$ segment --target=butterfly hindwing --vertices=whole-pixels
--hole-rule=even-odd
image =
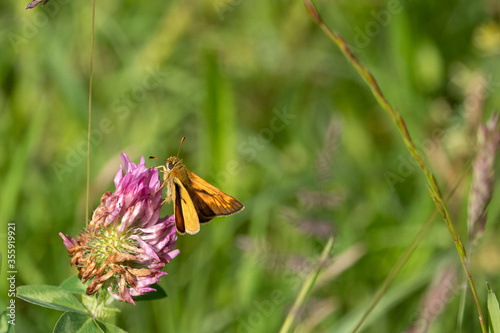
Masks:
[[[198,219],[198,215],[190,196],[188,192],[182,183],[179,180],[175,179],[173,181],[174,192],[173,190],[173,197],[175,213],[175,220],[177,231],[182,234],[186,232],[190,234],[194,234],[198,232],[200,228],[200,224]]]

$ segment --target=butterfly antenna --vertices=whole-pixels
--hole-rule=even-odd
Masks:
[[[177,156],[178,159],[178,155],[179,156],[182,144],[184,142],[185,138],[186,137],[182,137],[179,148]]]
[[[150,156],[149,159],[157,159],[166,161],[166,159],[156,157],[152,156]]]

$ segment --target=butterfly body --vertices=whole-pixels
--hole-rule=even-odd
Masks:
[[[232,215],[242,210],[244,207],[239,201],[223,192],[200,177],[189,171],[178,157],[173,156],[168,158],[166,164],[160,167],[164,174],[164,181],[162,186],[166,185],[167,189],[167,196],[164,202],[172,199],[174,207],[175,221],[177,231],[181,234],[196,234],[200,228],[200,223],[206,223],[215,217]]]

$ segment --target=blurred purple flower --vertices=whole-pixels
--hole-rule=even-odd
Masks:
[[[498,114],[494,113],[486,125],[480,125],[478,129],[477,138],[477,151],[475,159],[473,163],[473,174],[472,185],[470,193],[468,211],[468,219],[469,239],[473,247],[476,246],[478,241],[484,232],[487,218],[487,207],[492,198],[495,180],[494,167],[495,158],[500,140],[500,133],[497,128],[498,122]]]
[[[38,5],[39,3],[43,1],[44,0],[35,0],[31,2],[24,8],[27,9],[31,9]],[[43,6],[50,0],[45,0],[42,6]]]
[[[446,308],[446,307],[456,295],[459,291],[457,284],[457,272],[455,268],[451,266],[447,266],[441,271],[437,271],[433,278],[433,282],[432,283],[422,300],[422,302],[418,316],[412,325],[404,333],[423,333],[428,332],[432,324]]]
[[[152,168],[147,170],[143,156],[138,166],[128,160],[127,155],[122,154],[123,165],[117,173],[114,180],[116,190],[112,193],[108,191],[102,195],[100,206],[94,211],[92,220],[87,229],[75,238],[59,233],[71,257],[71,264],[76,265],[79,271],[79,278],[84,282],[91,280],[86,292],[89,296],[94,294],[104,285],[115,299],[135,304],[132,296],[138,296],[155,290],[149,286],[160,281],[160,277],[168,273],[161,271],[167,262],[179,255],[179,250],[174,250],[177,240],[174,217],[159,218],[162,204],[158,169]]]

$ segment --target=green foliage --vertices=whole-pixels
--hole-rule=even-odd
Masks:
[[[103,307],[97,308],[98,313],[92,313],[96,308],[94,304],[96,299],[89,302],[89,297],[85,296],[81,296],[88,306],[83,305],[72,293],[84,294],[86,291],[77,285],[78,279],[76,275],[64,281],[60,287],[54,286],[39,285],[21,286],[17,288],[17,297],[23,300],[39,306],[64,312],[55,325],[54,332],[123,332],[123,330],[109,322],[105,322],[100,319],[109,319],[109,314],[117,311],[116,309]],[[160,294],[166,295],[161,289],[160,292],[154,293],[147,299],[149,300],[162,298]],[[84,284],[78,283],[81,287]]]
[[[78,279],[78,275],[74,275],[64,280],[60,285],[60,287],[72,293],[77,294],[84,294],[90,282],[89,280],[86,284],[84,284]]]
[[[491,333],[493,333],[500,332],[500,310],[498,301],[495,294],[492,290],[489,284],[487,284],[488,293],[487,300],[487,304],[489,319],[489,328]]]
[[[391,270],[434,210],[421,172],[409,156],[392,122],[382,111],[366,86],[309,16],[301,1],[109,1],[97,2],[93,100],[90,211],[97,207],[102,192],[113,189],[112,179],[119,167],[121,151],[138,163],[140,156],[175,156],[181,137],[186,136],[180,156],[188,168],[241,201],[246,206],[244,212],[203,225],[199,235],[179,237],[180,255],[165,267],[168,273],[160,283],[169,298],[121,305],[115,324],[128,332],[277,332],[325,246],[331,230],[336,234],[332,261],[327,262],[294,322],[298,332],[324,331],[343,332],[354,327]],[[23,11],[25,3],[10,0],[0,3],[0,185],[0,233],[5,233],[7,222],[16,222],[16,285],[61,285],[57,292],[83,292],[77,281],[60,283],[75,273],[58,232],[75,236],[85,225],[86,142],[90,43],[91,2],[50,0],[45,6]],[[323,20],[338,31],[372,73],[390,104],[401,112],[420,153],[434,174],[445,198],[459,180],[461,184],[446,203],[459,236],[467,240],[468,163],[474,154],[475,128],[468,112],[478,105],[484,112],[477,117],[484,120],[500,105],[498,21],[494,2],[452,0],[447,2],[417,1],[316,1]],[[460,264],[445,225],[437,218],[366,322],[363,332],[401,332],[417,322],[434,277],[444,266]],[[500,258],[498,197],[493,196],[485,234],[469,263],[483,305],[488,297],[482,281],[499,284]],[[16,332],[45,332],[88,321],[76,314],[47,310],[16,299]],[[442,300],[442,311],[431,324],[431,332],[456,332],[460,280]],[[468,294],[462,332],[479,331],[475,306]],[[0,279],[0,306],[8,304],[6,279]],[[2,277],[6,270],[6,250],[2,239]],[[381,15],[400,4],[385,22]],[[170,204],[162,214],[172,214]],[[378,26],[378,33],[366,34]]]
[[[55,286],[41,285],[30,285],[28,286],[19,286],[17,289],[17,297],[31,303],[41,306],[61,311],[69,311],[73,312],[86,313],[86,310],[79,300],[69,292],[63,288]]]
[[[104,332],[115,333],[113,332],[120,333],[125,332],[125,331],[109,323],[107,323],[94,319],[94,320],[90,318],[86,315],[80,313],[70,312],[65,312],[60,318],[56,324],[54,330],[55,333],[73,332],[84,333]]]

